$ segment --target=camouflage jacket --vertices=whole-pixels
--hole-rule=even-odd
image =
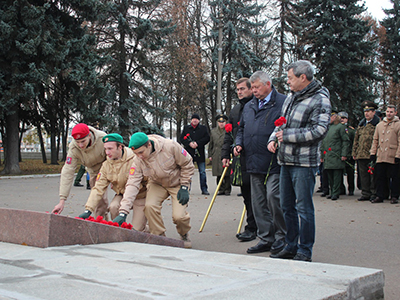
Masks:
[[[359,126],[356,131],[353,146],[352,155],[356,160],[361,159],[370,159],[370,151],[375,130],[376,125],[380,122],[379,118],[375,115],[371,122],[365,124],[365,118],[361,121]]]

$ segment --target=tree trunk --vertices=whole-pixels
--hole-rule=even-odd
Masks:
[[[37,122],[36,126],[39,140],[40,146],[42,157],[42,161],[45,165],[47,163],[46,150],[44,144],[41,128],[41,126],[40,122]]]
[[[8,174],[12,175],[21,174],[21,170],[19,164],[19,124],[18,105],[13,105],[15,106],[11,109],[12,113],[5,116],[6,123],[5,126],[6,131],[5,150],[5,167],[1,174]]]
[[[50,139],[51,147],[51,164],[54,165],[58,165],[58,157],[56,141],[56,134],[57,132],[55,122],[56,124],[55,120],[51,120],[50,123],[50,129],[51,135]]]

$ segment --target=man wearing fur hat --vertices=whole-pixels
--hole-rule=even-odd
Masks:
[[[211,130],[210,138],[210,142],[208,147],[208,151],[209,159],[212,163],[212,175],[217,177],[217,184],[219,183],[223,170],[224,170],[221,159],[221,150],[224,143],[225,132],[225,126],[228,119],[226,115],[221,114],[216,117],[217,126]],[[229,172],[230,168],[226,174],[221,185],[218,195],[231,195],[231,186]]]
[[[144,176],[148,176],[147,192],[145,206],[145,215],[148,222],[150,233],[157,235],[164,235],[166,230],[161,213],[162,204],[170,195],[172,206],[172,218],[177,230],[185,244],[185,247],[190,248],[191,243],[187,234],[191,228],[190,223],[190,216],[186,210],[189,199],[189,189],[192,177],[194,173],[194,167],[191,156],[187,152],[181,145],[176,142],[157,135],[147,135],[141,132],[134,133],[130,140],[129,146],[136,155],[133,159],[123,197],[119,211],[119,215],[113,221],[122,224],[125,220],[140,190],[140,185]]]
[[[112,219],[116,218],[119,213],[120,203],[123,197],[125,190],[125,186],[129,175],[129,171],[134,157],[135,156],[132,150],[124,145],[122,136],[116,133],[112,133],[103,137],[104,148],[107,158],[103,164],[96,178],[96,182],[92,190],[85,206],[85,212],[78,216],[86,220],[94,211],[101,201],[103,196],[107,191],[108,186],[111,185],[116,194],[110,204],[109,209]],[[147,221],[144,214],[144,210],[146,193],[147,177],[144,177],[138,194],[136,198],[133,202],[133,208],[132,225],[135,230],[144,232]]]
[[[90,175],[90,186],[93,187],[95,182],[96,176],[106,158],[102,138],[107,134],[83,123],[79,123],[72,128],[72,135],[73,139],[69,145],[69,148],[66,160],[61,172],[60,185],[60,201],[54,208],[52,212],[59,214],[63,211],[65,203],[69,195],[72,184],[74,180],[75,171],[78,165],[83,164],[87,169]],[[97,215],[106,216],[108,203],[106,194],[104,194],[102,200],[96,208],[94,212],[96,217]]]
[[[196,113],[192,115],[190,125],[185,125],[181,134],[180,139],[181,144],[183,144],[188,153],[192,156],[194,162],[196,162],[198,167],[200,178],[200,184],[201,190],[203,195],[209,195],[207,183],[205,161],[205,146],[210,140],[210,136],[208,130],[206,126],[200,124],[200,116]]]

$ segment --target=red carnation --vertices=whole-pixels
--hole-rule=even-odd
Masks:
[[[232,124],[229,123],[225,125],[225,129],[227,133],[233,132],[232,131]]]
[[[274,123],[275,126],[278,127],[282,126],[282,125],[286,124],[287,121],[286,121],[285,117],[281,117],[277,119]]]
[[[237,122],[237,125],[240,126],[240,122],[241,121]]]
[[[186,136],[189,137],[190,135],[190,133],[187,133]]]
[[[187,138],[187,136],[185,136],[184,139],[185,141]]]
[[[325,151],[323,152],[324,156],[327,152]]]
[[[328,151],[332,151],[331,146],[330,148],[329,146]]]

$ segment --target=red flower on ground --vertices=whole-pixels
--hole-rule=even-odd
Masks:
[[[228,133],[232,132],[232,124],[229,123],[225,125],[225,131]]]
[[[285,124],[286,124],[287,120],[286,122],[286,118],[281,116],[281,117],[276,120],[275,119],[274,125],[277,127],[279,127]]]

